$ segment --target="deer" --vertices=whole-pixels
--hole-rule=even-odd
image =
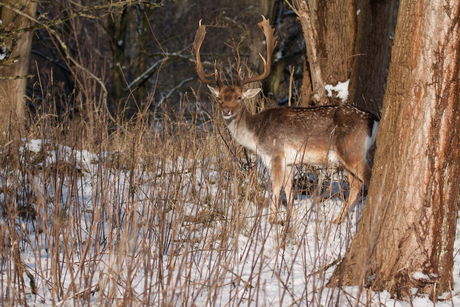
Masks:
[[[370,150],[375,142],[379,121],[375,115],[348,104],[307,107],[280,107],[266,108],[253,115],[246,107],[244,100],[254,97],[260,92],[262,88],[243,88],[247,84],[262,81],[270,74],[271,58],[277,43],[277,37],[274,37],[274,30],[270,25],[269,20],[262,16],[263,20],[258,25],[265,35],[267,51],[266,59],[259,53],[265,67],[263,73],[251,78],[241,79],[239,70],[235,85],[224,85],[216,68],[214,73],[215,78],[211,80],[212,74],[206,75],[200,58],[200,49],[206,33],[206,27],[200,23],[195,37],[194,46],[198,78],[206,85],[217,100],[220,113],[233,137],[238,143],[257,154],[270,174],[272,190],[269,223],[284,224],[278,218],[278,210],[281,188],[283,186],[287,201],[287,211],[291,219],[296,219],[296,214],[293,209],[293,168],[300,164],[305,164],[322,167],[335,164],[341,165],[347,175],[349,182],[349,194],[338,216],[332,221],[337,225],[344,221],[364,184],[369,187],[371,176],[372,161],[368,160]]]

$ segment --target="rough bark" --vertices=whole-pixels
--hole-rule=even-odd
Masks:
[[[5,131],[6,127],[10,122],[10,120],[14,120],[21,125],[23,123],[25,114],[25,94],[30,55],[32,40],[32,31],[28,31],[23,33],[20,32],[15,34],[5,40],[6,46],[11,52],[7,65],[0,65],[0,77],[9,79],[0,79],[0,107],[2,111],[0,117],[2,131]],[[3,6],[1,12],[2,27],[7,31],[12,31],[32,26],[32,21],[28,17],[20,15],[18,13]],[[3,0],[4,4],[13,6],[27,15],[35,18],[37,3],[24,0],[20,1],[16,0]]]
[[[389,62],[389,45],[390,41],[389,37],[394,3],[394,0],[381,0],[377,1],[367,0],[362,0],[358,20],[358,31],[352,71],[350,79],[348,102],[352,104],[367,110],[379,116],[382,106],[385,89],[385,84]]]
[[[312,88],[309,68],[308,61],[308,60],[305,56],[304,63],[303,73],[302,88],[301,93],[302,97],[302,101],[301,104],[303,107],[307,107],[311,106]]]
[[[312,100],[319,105],[327,104],[326,92],[324,87],[325,83],[322,70],[318,56],[318,48],[313,30],[313,28],[309,6],[305,1],[297,1],[297,14],[303,30],[306,48],[308,64],[310,69],[310,75],[304,75],[304,78],[308,77],[311,78],[311,82],[312,90],[305,87],[302,90],[302,96],[305,97],[307,92],[311,92],[311,97],[308,101]],[[308,70],[305,66],[304,68],[304,72]]]
[[[367,203],[363,211],[360,227],[342,263],[336,270],[331,282],[337,284],[342,282],[346,285],[363,285],[372,281],[368,278],[374,276],[372,286],[378,289],[382,287],[399,297],[407,296],[413,286],[430,295],[431,299],[436,300],[437,295],[452,288],[453,246],[455,237],[460,171],[460,130],[459,77],[460,69],[460,1],[423,0],[401,0],[387,88],[384,99],[383,115],[377,138],[377,149]],[[413,277],[416,272],[423,272],[428,278],[424,280]]]
[[[317,52],[322,72],[323,78],[326,84],[331,84],[335,85],[339,82],[347,81],[350,77],[356,38],[356,5],[354,0],[309,0],[308,2],[310,7],[312,23],[317,47]]]
[[[327,102],[325,97],[324,84],[331,84],[335,85],[339,82],[344,82],[350,78],[356,35],[356,8],[355,1],[351,0],[311,0],[307,1],[295,1],[298,16],[304,32],[308,61],[309,69],[304,68],[304,71],[310,70],[313,100],[318,104],[323,104]],[[307,92],[311,89],[305,88],[301,91]],[[305,97],[305,92],[301,95]]]

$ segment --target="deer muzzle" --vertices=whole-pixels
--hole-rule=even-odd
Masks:
[[[224,109],[226,110],[222,110],[222,116],[225,118],[223,119],[228,118],[232,116],[232,111],[229,109]]]

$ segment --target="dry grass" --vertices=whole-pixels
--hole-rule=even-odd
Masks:
[[[118,304],[168,305],[179,300],[186,305],[193,305],[193,301],[212,302],[219,289],[229,282],[237,284],[242,283],[254,294],[254,283],[242,280],[232,266],[238,256],[238,238],[240,234],[256,239],[247,248],[254,244],[263,246],[269,226],[260,223],[266,210],[256,204],[264,204],[267,183],[260,179],[254,156],[245,154],[241,148],[232,142],[221,123],[190,120],[184,117],[185,109],[176,114],[165,114],[155,123],[140,122],[129,127],[129,132],[119,130],[110,132],[110,126],[104,121],[88,123],[68,120],[66,129],[54,116],[44,115],[36,117],[35,127],[29,133],[30,137],[11,142],[1,151],[2,212],[1,235],[2,273],[2,299],[4,304],[14,301],[22,305],[33,302],[57,305],[70,302],[76,305],[107,303]],[[257,264],[257,259],[248,259],[249,263]],[[206,263],[211,267],[199,267]]]
[[[385,300],[365,292],[357,302],[355,289],[326,288],[327,280],[356,230],[356,215],[340,227],[331,224],[332,217],[340,210],[342,194],[340,173],[332,176],[310,168],[301,170],[297,176],[296,185],[308,195],[308,200],[297,200],[298,219],[286,227],[274,226],[267,222],[269,180],[254,156],[232,141],[221,121],[213,121],[207,114],[196,112],[191,107],[147,116],[157,119],[149,122],[146,115],[121,131],[104,120],[66,120],[43,114],[37,117],[26,137],[9,141],[0,154],[1,209],[0,240],[1,267],[0,282],[0,305],[97,306],[101,305],[160,306],[262,306],[299,305],[326,306],[381,303],[385,305]]]

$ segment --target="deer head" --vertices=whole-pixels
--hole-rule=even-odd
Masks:
[[[238,110],[244,107],[243,101],[244,99],[253,97],[260,92],[261,88],[251,89],[245,89],[242,87],[246,84],[263,80],[269,75],[272,55],[273,51],[277,44],[276,39],[273,35],[274,29],[270,26],[269,21],[263,16],[263,21],[257,24],[263,31],[266,38],[267,52],[266,60],[261,54],[259,54],[264,63],[264,71],[261,75],[246,79],[241,79],[238,68],[237,85],[224,85],[219,76],[217,70],[214,72],[215,80],[209,79],[213,74],[207,75],[204,72],[200,57],[200,49],[206,33],[205,26],[201,25],[201,20],[195,37],[194,48],[196,53],[197,73],[200,80],[207,85],[218,101],[221,112],[224,119],[230,119],[238,114]]]

